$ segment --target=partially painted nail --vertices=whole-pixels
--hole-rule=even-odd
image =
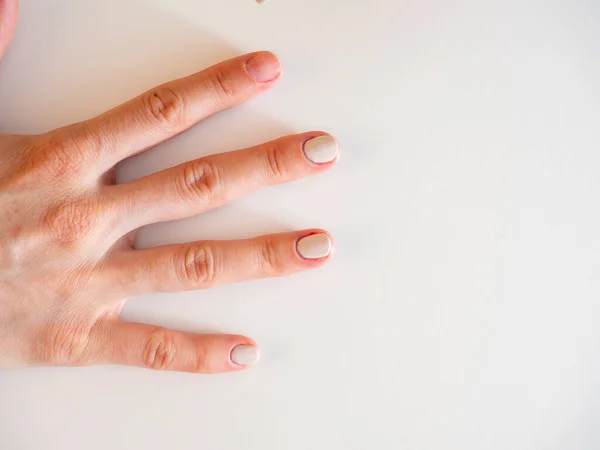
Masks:
[[[253,346],[249,345],[241,345],[234,348],[231,353],[231,359],[235,364],[242,365],[252,365],[258,362],[259,358],[259,352],[257,348]]]
[[[332,248],[332,243],[330,238],[327,234],[321,233],[308,236],[301,239],[297,242],[297,250],[300,256],[306,259],[320,259],[330,255]]]
[[[305,156],[314,163],[321,164],[331,162],[337,157],[339,150],[337,140],[332,136],[327,135],[321,136],[306,141],[303,148]]]

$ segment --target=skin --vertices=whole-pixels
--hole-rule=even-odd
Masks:
[[[191,76],[162,85],[95,118],[36,136],[0,135],[0,255],[0,368],[55,365],[68,366],[113,364],[199,373],[229,372],[247,368],[231,361],[231,350],[239,345],[257,345],[248,337],[233,335],[196,335],[143,324],[126,323],[119,318],[125,299],[146,293],[204,289],[219,284],[286,275],[323,265],[330,257],[309,261],[298,254],[296,244],[301,238],[324,230],[307,230],[236,241],[200,242],[138,250],[134,246],[135,230],[150,223],[178,219],[202,213],[255,190],[325,172],[336,163],[314,164],[305,157],[302,147],[307,140],[327,133],[312,132],[286,137],[256,147],[202,158],[130,183],[116,185],[114,165],[185,131],[210,115],[242,103],[273,87],[281,75],[280,61],[270,52],[258,52],[229,60]],[[9,44],[17,22],[17,0],[0,0],[0,57]]]

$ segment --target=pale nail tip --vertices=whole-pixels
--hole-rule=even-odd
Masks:
[[[318,164],[327,163],[333,161],[337,156],[339,150],[337,141],[333,136],[325,135],[326,136],[321,136],[308,140],[304,145],[304,152],[307,158],[311,161]]]
[[[231,353],[231,360],[235,363],[239,365],[252,365],[258,362],[259,358],[259,352],[257,348],[253,346],[247,345],[242,345],[233,349]]]
[[[330,255],[332,248],[332,242],[328,235],[324,234],[315,234],[301,239],[298,241],[297,246],[298,253],[305,259],[320,259]]]

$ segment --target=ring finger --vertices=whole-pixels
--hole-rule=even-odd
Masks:
[[[123,296],[133,296],[157,292],[168,292],[205,289],[216,285],[262,278],[283,276],[320,266],[328,261],[332,255],[333,241],[330,235],[322,230],[307,230],[295,232],[269,235],[250,239],[229,241],[202,241],[186,244],[162,246],[149,249],[117,253],[109,265],[111,276],[124,289]]]

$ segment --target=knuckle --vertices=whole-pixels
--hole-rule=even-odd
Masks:
[[[206,347],[203,343],[199,342],[196,346],[194,356],[194,371],[197,373],[205,373],[210,371],[211,361],[210,353],[208,352]]]
[[[260,267],[264,273],[277,275],[283,273],[283,265],[275,244],[272,240],[267,240],[260,244]]]
[[[86,350],[90,339],[90,334],[91,326],[83,321],[78,320],[70,323],[62,323],[53,325],[44,330],[37,340],[38,347],[37,351],[39,362],[50,365],[60,365],[64,366],[73,365],[77,365],[84,362]]]
[[[69,202],[55,206],[49,209],[44,216],[43,221],[43,228],[55,239],[61,243],[70,243],[84,239],[87,236],[93,231],[99,216],[96,203],[89,199],[83,199]]]
[[[271,145],[266,148],[267,170],[269,179],[278,180],[286,178],[288,172],[287,167],[285,161],[285,157],[284,150],[281,146],[277,145]]]
[[[199,246],[197,245],[191,245],[185,251],[183,257],[183,262],[181,272],[181,277],[186,285],[196,286],[200,285],[208,287],[214,284],[217,278],[219,272],[217,259],[214,251],[210,246],[206,245]]]
[[[168,130],[179,128],[185,125],[186,121],[186,106],[183,97],[173,89],[167,86],[164,86],[153,89],[143,96],[143,100],[147,116],[155,123],[159,126]]]
[[[38,174],[61,179],[74,176],[82,172],[84,165],[84,151],[77,141],[70,133],[64,132],[47,134],[31,154],[28,167]]]
[[[148,338],[144,345],[142,358],[144,367],[155,370],[167,370],[172,367],[174,361],[177,353],[177,348],[175,342],[175,337],[172,331],[160,329],[153,332]]]
[[[218,100],[225,101],[233,97],[238,93],[240,89],[238,85],[235,81],[224,68],[216,67],[208,73],[208,83],[210,87],[215,94]]]
[[[180,173],[178,186],[182,197],[191,201],[204,200],[215,196],[219,190],[220,182],[220,176],[216,165],[212,164],[207,161],[199,160],[184,165]]]

